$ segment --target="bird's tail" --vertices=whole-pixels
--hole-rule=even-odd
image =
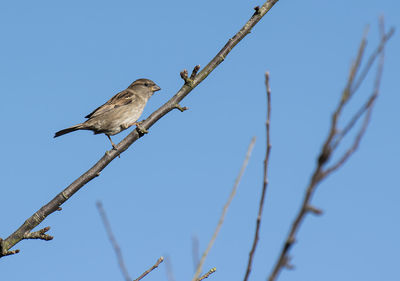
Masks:
[[[75,125],[71,127],[61,130],[55,133],[54,138],[58,137],[63,135],[77,130],[82,129],[82,124],[78,124],[76,125]]]

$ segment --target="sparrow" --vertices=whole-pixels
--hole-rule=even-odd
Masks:
[[[117,134],[126,129],[134,125],[136,125],[138,129],[141,133],[148,133],[144,128],[140,127],[141,122],[137,122],[143,111],[143,110],[149,99],[155,92],[162,89],[152,81],[148,79],[138,79],[131,84],[128,88],[118,93],[105,103],[86,116],[87,120],[84,122],[62,130],[55,133],[54,138],[58,137],[77,130],[90,130],[97,134],[103,133],[107,136],[111,143],[113,148],[117,149],[110,136]]]

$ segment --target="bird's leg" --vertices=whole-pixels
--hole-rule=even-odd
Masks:
[[[147,134],[148,132],[148,130],[147,130],[140,125],[144,122],[142,121],[139,122],[135,122],[132,124],[137,126],[137,128],[138,132],[142,134]]]
[[[113,142],[110,136],[106,134],[106,135],[110,141],[112,145],[113,149],[117,150],[117,148],[115,144]]]

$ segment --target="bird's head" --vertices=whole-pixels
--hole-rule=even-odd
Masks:
[[[151,80],[147,79],[139,79],[135,81],[127,88],[137,91],[142,92],[142,91],[151,95],[155,92],[161,90],[161,89],[156,83]]]

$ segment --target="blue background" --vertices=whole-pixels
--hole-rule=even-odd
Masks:
[[[90,182],[63,206],[63,211],[52,214],[39,227],[50,226],[54,241],[23,241],[16,246],[22,253],[0,259],[1,279],[9,281],[32,280],[123,280],[114,254],[95,206],[96,199],[103,202],[132,278],[136,278],[162,255],[168,256],[176,280],[190,280],[193,274],[192,237],[198,237],[201,252],[208,243],[242,162],[252,135],[258,137],[251,160],[215,245],[205,263],[204,270],[214,267],[218,270],[209,280],[239,280],[243,278],[253,235],[261,187],[265,144],[265,125],[266,103],[264,71],[271,71],[272,103],[270,178],[260,239],[250,280],[265,280],[271,270],[293,218],[297,212],[323,140],[326,136],[331,113],[335,108],[366,24],[370,25],[368,52],[372,51],[378,41],[378,17],[384,13],[387,26],[400,27],[400,4],[395,0],[368,1],[285,1],[281,0],[261,21],[216,70],[181,103],[191,109],[183,113],[174,110],[153,126],[148,134],[108,166],[99,177]],[[32,214],[96,162],[111,147],[106,137],[82,131],[53,139],[54,132],[83,121],[83,117],[138,78],[150,78],[163,88],[150,101],[143,114],[145,118],[169,99],[183,84],[178,72],[198,64],[204,66],[252,15],[254,6],[263,4],[257,1],[83,1],[5,1],[0,4],[0,89],[2,104],[0,113],[2,158],[0,165],[1,180],[0,237],[6,238]],[[312,204],[324,210],[323,217],[308,216],[298,235],[298,242],[291,252],[296,270],[282,272],[279,280],[399,280],[398,257],[400,248],[399,205],[399,86],[400,40],[397,32],[388,45],[381,93],[368,130],[359,150],[340,172],[333,174],[318,189]],[[373,79],[372,74],[345,113],[350,114],[370,92]],[[166,280],[166,263],[147,276],[145,280]],[[114,137],[119,142],[129,130]]]

